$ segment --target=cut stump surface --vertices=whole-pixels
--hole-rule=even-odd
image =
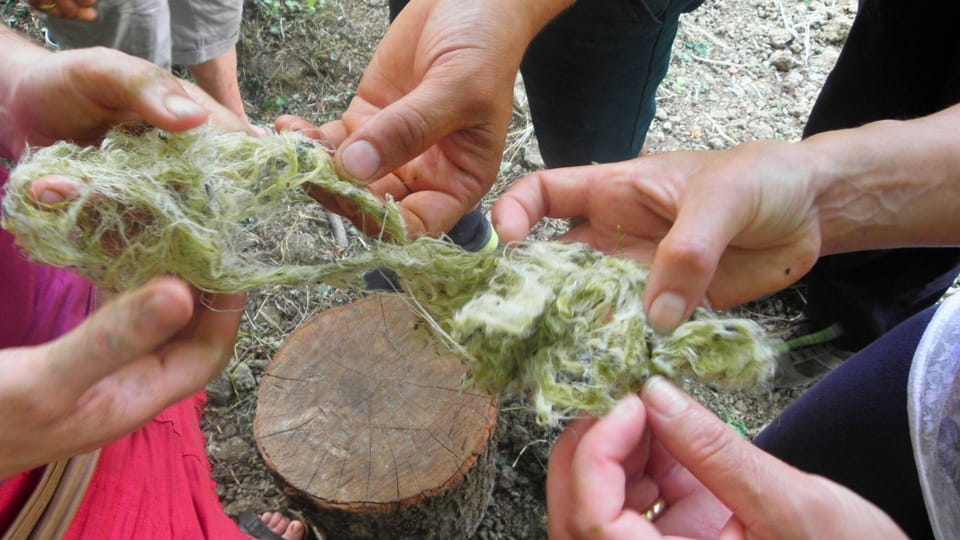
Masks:
[[[317,314],[292,333],[277,353],[261,379],[253,435],[268,468],[277,476],[287,493],[316,509],[318,525],[330,531],[333,538],[387,534],[391,537],[435,537],[442,534],[469,535],[479,521],[493,485],[492,437],[497,417],[496,397],[461,391],[461,379],[465,371],[462,361],[437,343],[401,297],[381,294]]]

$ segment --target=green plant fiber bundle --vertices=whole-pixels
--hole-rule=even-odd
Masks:
[[[604,414],[626,393],[636,391],[649,376],[689,377],[732,390],[763,385],[772,375],[781,344],[765,336],[761,325],[746,319],[723,319],[703,309],[669,336],[657,335],[647,326],[642,301],[648,270],[634,261],[608,256],[581,244],[527,241],[488,253],[470,253],[447,241],[422,237],[409,242],[398,209],[334,174],[326,151],[294,132],[255,138],[208,127],[180,134],[128,129],[113,130],[99,148],[82,148],[65,143],[30,152],[11,174],[3,204],[3,224],[35,261],[76,269],[100,286],[126,290],[161,274],[177,274],[204,290],[230,293],[270,284],[299,284],[323,282],[336,287],[362,288],[364,272],[386,267],[397,273],[408,301],[436,334],[468,364],[465,387],[527,397],[542,423],[552,424],[579,411]],[[322,265],[290,265],[248,259],[239,239],[257,221],[283,212],[287,204],[307,198],[302,189],[307,184],[346,199],[372,216],[381,216],[384,233],[396,242],[378,241],[370,251]],[[75,198],[51,206],[35,202],[26,194],[32,180],[52,173],[84,179]]]
[[[417,308],[468,365],[466,387],[526,396],[543,424],[552,424],[583,409],[594,414],[605,414],[624,394],[637,391],[650,375],[661,374],[674,378],[687,377],[728,389],[743,389],[765,384],[773,374],[779,343],[765,336],[762,326],[748,319],[723,319],[706,310],[698,310],[693,318],[665,337],[656,334],[647,324],[641,303],[649,270],[632,260],[608,256],[580,243],[525,241],[489,254],[467,253],[448,242],[423,238],[401,248],[380,244],[379,253],[371,252],[374,260],[394,270]]]
[[[404,222],[391,203],[383,203],[368,191],[336,177],[326,150],[300,134],[289,132],[258,138],[239,133],[225,132],[209,126],[183,133],[168,133],[136,125],[112,130],[99,147],[80,147],[65,141],[27,154],[10,174],[3,203],[2,226],[14,234],[17,242],[37,262],[74,269],[99,286],[120,291],[133,288],[160,274],[176,274],[204,290],[212,292],[237,292],[275,283],[294,284],[317,280],[317,267],[273,264],[258,260],[243,247],[244,234],[297,201],[309,200],[302,187],[311,186],[350,200],[360,209],[381,216],[386,236],[407,238]],[[83,180],[75,198],[54,205],[36,204],[28,193],[31,182],[44,175],[63,175]]]

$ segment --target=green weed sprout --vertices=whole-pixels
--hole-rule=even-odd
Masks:
[[[225,133],[210,126],[178,134],[133,127],[112,130],[98,148],[62,143],[28,153],[11,174],[3,204],[2,226],[14,234],[18,243],[35,261],[74,269],[98,285],[124,291],[161,274],[177,274],[207,292],[235,292],[272,284],[295,285],[322,282],[336,287],[362,288],[364,272],[383,267],[396,271],[409,302],[437,336],[463,358],[468,368],[464,387],[526,396],[543,424],[552,424],[581,410],[603,415],[626,393],[636,391],[649,376],[690,377],[728,389],[762,386],[772,376],[781,344],[765,336],[761,325],[746,319],[723,319],[704,309],[669,336],[659,336],[647,326],[642,301],[648,270],[634,261],[605,255],[582,244],[527,241],[484,254],[466,252],[446,240],[421,237],[410,242],[398,208],[334,174],[327,151],[303,136],[290,132],[257,138],[237,133]],[[244,249],[242,238],[256,225],[306,197],[305,186],[334,194],[379,220],[384,236],[369,252],[321,265],[294,265],[258,260]],[[83,179],[75,198],[52,205],[37,203],[27,194],[31,181],[51,173]]]

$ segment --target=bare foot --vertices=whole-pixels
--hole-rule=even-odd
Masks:
[[[279,535],[285,540],[302,540],[305,535],[305,528],[302,522],[296,520],[292,520],[286,516],[278,512],[265,512],[260,515],[261,521],[273,532]]]
[[[242,532],[255,539],[265,540],[269,539],[296,540],[303,540],[306,533],[305,525],[301,521],[292,520],[281,513],[272,511],[263,513],[259,516],[251,512],[241,512],[237,519],[237,524]]]

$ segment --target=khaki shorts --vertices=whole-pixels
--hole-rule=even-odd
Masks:
[[[103,46],[119,50],[150,61],[166,69],[174,65],[192,66],[211,60],[230,50],[238,41],[242,10],[242,0],[99,0],[96,5],[98,20],[91,22],[80,22],[41,15],[43,24],[47,26],[51,38],[62,49]]]

